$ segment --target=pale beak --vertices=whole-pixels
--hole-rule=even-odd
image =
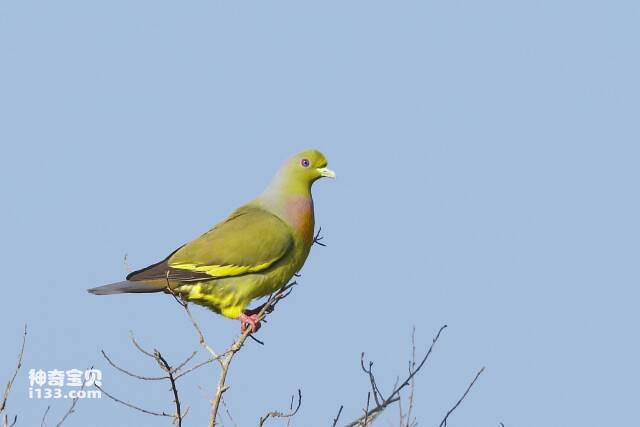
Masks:
[[[336,176],[336,175],[334,171],[328,168],[324,167],[323,168],[319,168],[317,169],[321,176],[325,177],[334,178],[335,180]]]

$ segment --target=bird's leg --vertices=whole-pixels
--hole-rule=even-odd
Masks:
[[[246,329],[246,324],[250,325],[252,334],[261,328],[261,323],[258,319],[259,314],[264,310],[264,314],[269,314],[274,311],[276,303],[287,296],[288,296],[291,291],[291,287],[297,283],[293,282],[285,287],[288,289],[284,292],[280,291],[270,298],[263,304],[253,309],[246,309],[238,318],[241,322],[241,332],[244,333]],[[264,320],[265,324],[266,320]]]
[[[264,313],[270,314],[274,311],[276,303],[280,300],[284,298],[288,295],[290,291],[289,292],[281,293],[277,294],[273,299],[268,300],[264,303],[257,307],[253,309],[248,309],[244,311],[244,314],[249,315],[257,315],[262,311],[265,306],[268,306]]]
[[[242,313],[248,316],[255,315],[257,316],[268,303],[268,302],[265,303],[253,309],[247,309]],[[265,312],[266,314],[270,314],[273,310],[273,306],[270,306]]]
[[[255,333],[260,329],[261,325],[260,321],[258,319],[258,312],[252,313],[253,310],[247,310],[238,317],[238,319],[241,323],[240,329],[242,334],[247,330],[247,325],[250,327],[251,333]]]

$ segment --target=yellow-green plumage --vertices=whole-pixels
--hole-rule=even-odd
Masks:
[[[216,278],[212,280],[204,280],[193,283],[178,282],[171,284],[175,291],[185,295],[187,299],[206,306],[230,318],[237,318],[253,299],[272,293],[285,284],[302,266],[308,254],[310,246],[305,243],[289,225],[277,217],[261,208],[250,204],[233,213],[229,219],[175,253],[169,260],[168,265],[181,270],[203,272]],[[223,256],[213,258],[210,254],[210,248],[216,248]]]
[[[167,287],[189,300],[207,307],[230,318],[238,318],[252,300],[269,294],[284,286],[303,265],[313,244],[314,217],[311,186],[314,181],[324,176],[335,177],[334,173],[326,168],[327,161],[321,153],[315,150],[307,150],[288,160],[279,171],[265,191],[254,200],[236,210],[226,219],[201,236],[176,250],[163,261],[128,275],[126,281],[91,289],[88,291],[98,295],[118,293],[141,293],[167,291]]]

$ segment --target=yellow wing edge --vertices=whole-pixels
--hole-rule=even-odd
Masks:
[[[212,277],[224,277],[235,276],[243,274],[257,272],[265,269],[272,265],[275,261],[271,261],[254,266],[228,265],[199,265],[187,263],[177,264],[170,264],[171,268],[202,272]]]

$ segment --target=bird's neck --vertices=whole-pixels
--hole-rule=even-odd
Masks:
[[[275,214],[286,222],[291,225],[298,235],[306,243],[311,244],[313,239],[314,225],[314,209],[310,186],[309,184],[301,185],[297,185],[287,181],[276,175],[271,183],[265,190],[256,200],[262,207]]]

